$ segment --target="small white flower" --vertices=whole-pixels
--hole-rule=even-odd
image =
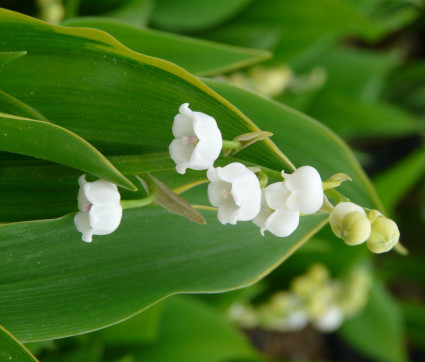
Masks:
[[[122,215],[122,207],[120,203],[120,195],[115,184],[102,180],[98,180],[94,182],[87,182],[84,174],[78,180],[80,187],[78,195],[78,206],[80,211],[74,216],[74,222],[78,231],[82,233],[82,240],[86,242],[92,242],[92,235],[104,235],[109,234],[116,230],[120,223]]]
[[[340,308],[336,306],[332,306],[320,317],[316,319],[312,322],[315,327],[319,330],[326,333],[335,331],[341,326],[344,320],[344,316]]]
[[[273,234],[280,237],[284,237],[288,236],[294,232],[298,226],[299,222],[300,213],[296,211],[292,211],[286,207],[286,201],[290,193],[283,182],[278,182],[265,187],[263,190],[261,211],[253,221],[260,229],[261,234],[264,235],[264,231],[268,230]]]
[[[180,113],[175,116],[172,131],[175,138],[171,143],[169,147],[170,156],[177,165],[176,169],[178,173],[184,174],[187,168],[195,170],[205,170],[212,166],[214,162],[218,157],[222,148],[222,138],[221,133],[214,118],[201,112],[194,112],[189,107],[189,103],[185,103],[178,108]]]
[[[232,163],[224,167],[209,168],[207,172],[207,177],[211,182],[208,187],[208,197],[210,202],[213,206],[218,207],[218,219],[223,224],[236,224],[237,221],[246,221],[251,220],[259,213],[261,206],[261,189],[258,179],[254,173],[241,163]]]
[[[290,192],[286,200],[286,206],[291,210],[300,212],[306,214],[311,214],[319,211],[323,203],[323,192],[322,183],[320,175],[316,169],[310,166],[302,166],[296,170],[293,174],[288,175],[282,172],[284,179],[284,183],[286,187]]]
[[[321,179],[317,170],[310,166],[303,166],[296,170],[293,174],[289,175],[282,172],[285,181],[272,184],[263,189],[262,206],[260,213],[253,221],[256,225],[260,226],[260,231],[263,236],[265,231],[268,230],[273,234],[280,237],[285,237],[291,235],[298,228],[300,213],[310,214],[318,211],[321,207],[323,203],[323,192]]]

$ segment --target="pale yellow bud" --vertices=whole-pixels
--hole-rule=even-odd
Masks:
[[[368,218],[372,224],[378,217],[384,217],[381,212],[380,212],[377,210],[370,210],[368,214]]]
[[[342,225],[341,235],[346,244],[351,245],[358,245],[364,242],[369,238],[371,231],[371,224],[364,212],[351,212],[345,216],[343,220]]]
[[[310,266],[310,267],[307,274],[309,279],[315,283],[319,284],[320,283],[324,283],[328,281],[330,277],[327,268],[322,264],[317,263]]]
[[[308,278],[304,276],[298,276],[292,280],[290,290],[296,295],[302,297],[307,297],[313,292],[315,288],[315,284],[314,281],[313,281]]]
[[[342,238],[342,224],[344,219],[346,215],[352,212],[360,212],[365,214],[364,210],[360,206],[350,202],[343,202],[338,204],[337,204],[330,214],[329,217],[329,222],[332,230],[336,236]]]
[[[395,244],[399,241],[400,233],[397,224],[393,220],[383,217],[378,217],[372,224],[372,228],[370,236],[366,243],[369,250],[375,253],[383,253],[388,251],[393,248]]]

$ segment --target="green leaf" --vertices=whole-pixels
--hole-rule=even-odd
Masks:
[[[420,121],[413,115],[394,105],[384,102],[377,102],[373,103],[361,100],[357,100],[340,92],[329,90],[320,94],[311,104],[308,113],[328,126],[339,135],[345,139],[355,137],[390,136],[410,135],[419,132],[423,127]]]
[[[408,302],[400,302],[399,306],[402,311],[406,321],[406,328],[409,341],[413,342],[415,345],[423,350],[425,347],[425,308],[422,304],[415,302],[416,303]]]
[[[328,89],[334,92],[342,93],[351,98],[361,99],[370,103],[377,100],[381,93],[386,79],[388,75],[401,61],[401,56],[400,52],[394,51],[381,52],[356,49],[352,49],[345,47],[338,47],[325,53],[319,57],[312,59],[309,65],[311,67],[323,67],[326,73],[326,82],[323,89]],[[350,68],[350,72],[346,71]]]
[[[114,346],[140,345],[141,344],[152,343],[157,339],[161,332],[160,328],[160,324],[163,314],[164,304],[168,303],[168,299],[166,302],[158,303],[154,305],[147,310],[125,321],[107,328],[100,330],[89,335],[89,337],[100,341],[104,343],[109,347]]]
[[[120,20],[135,26],[139,26],[146,25],[151,12],[155,5],[153,4],[151,0],[133,0],[125,4],[121,7],[103,15],[106,16],[111,17],[115,19]]]
[[[394,361],[398,362],[407,360],[406,352],[404,348],[403,322],[397,305],[391,296],[385,289],[384,285],[376,279],[371,290],[369,303],[361,314],[345,322],[339,332],[350,344],[369,357],[381,361]]]
[[[140,53],[170,61],[184,68],[193,74],[202,75],[209,75],[231,71],[268,59],[272,55],[268,52],[259,50],[240,48],[182,36],[148,29],[143,29],[137,28],[107,19],[91,18],[77,18],[65,21],[63,25],[74,27],[87,27],[102,30],[110,34],[129,48]]]
[[[49,122],[44,116],[33,108],[15,98],[0,90],[0,112],[3,113],[10,114],[26,118],[30,118],[42,121]]]
[[[232,21],[203,35],[209,39],[242,46],[275,49],[275,56],[278,60],[287,62],[297,57],[308,49],[316,47],[318,43],[334,43],[337,39],[350,34],[355,34],[368,28],[370,24],[364,16],[351,5],[338,0],[305,0],[291,1],[264,0],[256,1]]]
[[[386,95],[390,100],[390,101],[398,104],[416,113],[423,115],[425,114],[425,108],[423,100],[425,93],[425,62],[419,60],[418,62],[405,66],[392,73],[389,79],[386,91]]]
[[[194,297],[186,296],[174,296],[163,302],[164,306],[160,327],[159,337],[154,343],[135,350],[135,356],[142,361],[184,361],[188,362],[207,361],[224,361],[239,360],[248,361],[253,360],[260,361],[259,356],[243,335],[228,320],[209,305]]]
[[[1,135],[0,150],[15,153],[31,156],[48,160],[79,169],[129,189],[136,190],[135,186],[118,171],[106,158],[87,142],[73,133],[63,128],[47,122],[29,119],[0,113],[0,119]]]
[[[22,341],[30,341],[56,338],[83,333],[101,328],[129,317],[168,295],[179,292],[218,292],[252,284],[266,274],[290,255],[325,223],[324,216],[308,216],[303,218],[301,227],[284,241],[271,235],[261,236],[257,227],[252,223],[248,222],[229,227],[225,227],[218,223],[216,211],[201,211],[207,221],[207,225],[199,225],[171,214],[159,207],[146,207],[126,210],[119,228],[112,234],[96,238],[92,244],[83,243],[75,227],[72,215],[52,220],[27,222],[0,226],[0,250],[1,300],[0,321]]]
[[[231,18],[254,0],[227,0],[201,1],[181,0],[177,1],[169,0],[158,0],[151,17],[151,24],[157,27],[163,28],[168,30],[184,32],[191,31],[198,31],[210,28]]]
[[[394,166],[378,175],[373,179],[373,183],[384,206],[392,214],[394,213],[394,209],[401,200],[421,178],[425,172],[425,146],[400,161]]]
[[[0,325],[0,360],[5,361],[33,362],[37,360],[17,339],[4,328]]]
[[[1,51],[0,54],[0,66],[2,67],[6,64],[13,61],[14,60],[18,59],[27,54],[27,51]]]
[[[212,91],[196,78],[179,67],[168,62],[139,54],[128,49],[109,35],[98,30],[61,27],[53,26],[19,14],[0,9],[0,31],[8,31],[8,38],[0,44],[0,49],[24,48],[28,50],[28,54],[19,61],[10,63],[6,70],[0,68],[0,81],[5,92],[38,110],[57,125],[66,128],[84,138],[104,154],[109,155],[137,154],[167,151],[172,138],[171,126],[181,104],[189,102],[192,109],[206,113],[215,118],[225,139],[231,139],[238,134],[259,131],[257,127],[232,105]],[[248,155],[269,167],[283,168],[288,167],[288,161],[267,140],[249,147]]]

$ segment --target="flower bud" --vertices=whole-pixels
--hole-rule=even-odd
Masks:
[[[329,282],[330,277],[328,269],[322,264],[318,263],[316,263],[311,266],[310,266],[308,271],[307,274],[310,280],[317,284],[324,284]]]
[[[397,224],[393,220],[383,217],[378,217],[372,224],[371,233],[369,238],[366,243],[369,250],[375,253],[383,253],[388,251],[393,248],[395,244],[399,241],[400,233]]]
[[[360,206],[350,202],[342,202],[335,206],[335,207],[332,211],[329,216],[329,220],[331,228],[335,235],[342,239],[343,220],[347,214],[354,212],[359,212],[365,214],[364,210]]]
[[[371,231],[371,224],[364,212],[357,212],[352,212],[346,215],[343,220],[341,233],[342,237],[346,244],[351,245],[358,245],[364,242],[369,238]]]

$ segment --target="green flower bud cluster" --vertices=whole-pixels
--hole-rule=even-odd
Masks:
[[[338,329],[345,319],[359,313],[366,305],[371,284],[370,277],[366,271],[358,268],[354,269],[345,277],[341,279],[332,279],[326,267],[321,264],[313,264],[305,274],[295,277],[290,284],[290,291],[280,291],[271,296],[270,300],[257,307],[247,304],[235,304],[229,311],[230,318],[243,327],[248,328],[258,327],[270,330],[281,331],[295,331],[300,330],[310,323],[322,332],[330,332]]]
[[[377,210],[372,210],[366,213],[364,209],[358,205],[350,202],[341,202],[334,207],[329,216],[329,220],[331,228],[335,235],[344,240],[345,243],[352,246],[361,244],[365,242],[370,251],[377,253],[381,253],[389,251],[398,243],[400,235],[397,225],[394,221],[389,219],[384,216]]]

